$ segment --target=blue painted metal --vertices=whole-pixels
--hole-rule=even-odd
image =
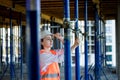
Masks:
[[[75,50],[75,63],[76,61],[75,66],[75,70],[76,76],[76,80],[80,80],[80,56],[79,45]],[[75,0],[74,4],[75,8],[75,17],[76,21],[75,26],[75,30],[78,30],[78,17],[79,19],[78,10],[78,0]],[[75,36],[76,37],[80,37],[76,35],[78,35],[76,31]]]
[[[84,5],[85,3],[84,14],[85,20],[84,18],[85,30],[85,34],[86,32],[85,39],[85,80],[88,80],[88,48],[87,35],[88,31],[87,22],[88,18],[87,11],[88,5],[87,7],[88,3],[87,5],[87,0],[85,0],[85,1]]]
[[[100,67],[101,69],[100,64],[100,49],[99,46],[100,48],[99,43],[99,37],[98,39],[99,33],[99,18],[98,13],[95,5],[95,80],[100,80]]]
[[[2,28],[0,28],[0,74],[2,71],[2,42],[3,44],[2,40],[3,42],[2,37]]]
[[[104,25],[104,43],[103,41],[104,45],[104,55],[105,53],[104,57],[105,59],[104,58],[105,62],[105,66],[107,66],[106,55],[107,55],[106,52],[106,33],[105,22]]]
[[[64,58],[65,62],[64,66],[65,64],[65,80],[71,80],[72,79],[71,76],[72,78],[71,73],[71,57],[70,44],[70,33],[69,24],[68,26],[66,25],[70,20],[70,15],[69,2],[71,1],[67,0],[64,0],[64,16],[66,24],[65,23],[65,28],[64,32],[65,30],[64,43],[64,49],[65,57]]]
[[[71,73],[71,57],[70,44],[70,39],[67,38],[68,34],[70,31],[71,30],[65,30],[67,34],[65,35],[67,35],[64,40],[64,44],[65,52],[65,56],[64,61],[65,59],[65,80],[71,80],[71,76],[72,78]]]
[[[20,24],[18,34],[20,34],[20,37],[19,42],[21,43],[17,44],[20,46],[19,49],[20,54],[19,52],[20,58],[20,62],[21,60],[20,65],[20,76],[21,80],[23,80],[23,49],[22,45],[23,47],[22,42],[23,42],[22,33],[22,13],[20,13]]]
[[[104,50],[105,54],[105,66],[107,66],[107,62],[106,57],[107,57],[106,50],[106,35],[104,40],[105,48],[105,52]],[[105,30],[105,36],[106,34],[106,28]]]
[[[69,6],[70,1],[68,0],[64,0],[64,18],[68,20],[69,22],[70,18],[70,4]]]
[[[40,69],[39,69],[40,67],[39,58],[40,42],[39,33],[40,35],[40,26],[39,28],[40,24],[40,0],[26,0],[27,14],[27,18],[26,16],[27,22],[27,31],[26,29],[27,35],[27,42],[26,40],[27,46],[27,55],[28,59],[27,57],[28,61],[27,59],[28,67],[28,76],[29,78],[27,79],[32,80],[40,80]]]
[[[94,80],[91,74],[88,74],[88,80]],[[82,76],[80,76],[80,80],[85,80],[85,78],[82,74]]]
[[[91,74],[88,74],[88,80],[94,80]]]
[[[102,68],[101,64],[102,66],[102,61],[101,63],[102,59],[101,61],[102,55],[102,31],[101,20],[99,16],[98,17],[98,27],[99,25],[98,31],[100,36],[99,39],[99,61],[100,59],[99,64],[100,62],[99,67]]]
[[[12,19],[12,11],[10,7],[10,80],[15,80],[15,73],[13,59],[13,32]]]
[[[6,61],[8,67],[9,58],[8,60],[8,26],[6,29]]]
[[[110,80],[106,77],[108,76],[106,75],[104,70],[102,68],[101,71],[102,71],[105,78],[105,80]],[[110,79],[111,79],[111,78],[110,77]]]

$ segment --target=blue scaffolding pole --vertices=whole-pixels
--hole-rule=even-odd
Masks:
[[[27,18],[26,16],[27,22],[27,28],[26,32],[27,36],[27,42],[26,40],[27,46],[27,58],[28,60],[27,59],[28,66],[27,64],[28,68],[28,80],[40,80],[40,69],[39,69],[40,67],[39,58],[40,42],[39,33],[40,35],[40,0],[26,0],[27,14]]]
[[[75,65],[76,80],[80,80],[80,51],[79,51],[79,46],[75,49],[75,62],[77,63]],[[76,19],[76,22],[75,22],[75,29],[77,31],[78,30],[78,18],[79,18],[79,15],[78,15],[78,0],[75,0],[74,5],[75,6],[75,19]],[[75,37],[78,37],[80,35],[77,32],[75,32]],[[77,35],[78,35],[78,36]]]
[[[100,61],[100,50],[99,46],[100,48],[99,37],[99,17],[98,12],[96,6],[95,7],[95,80],[100,80],[100,74],[101,76],[100,71],[101,66]]]
[[[14,69],[13,56],[13,32],[12,19],[12,9],[10,7],[10,80],[15,80],[15,73]]]
[[[2,37],[2,29],[0,27],[0,73],[2,73],[2,42],[3,44],[2,40],[3,42]]]
[[[104,43],[103,41],[104,45],[104,58],[106,58],[106,33],[105,22],[104,24]],[[106,64],[106,59],[104,59],[105,64],[103,65],[106,66],[107,62]]]
[[[85,5],[84,12],[84,16],[85,20],[84,18],[85,30],[85,80],[88,80],[88,46],[87,37],[88,29],[87,25],[88,15],[87,11],[88,5],[87,7],[88,3],[87,5],[87,0],[85,0]]]
[[[68,0],[64,0],[64,23],[65,29],[64,42],[64,49],[65,57],[64,58],[65,62],[64,66],[65,64],[65,80],[71,80],[71,56],[70,43],[70,30],[69,26],[70,16],[70,14],[69,2],[71,1]]]
[[[5,75],[5,74],[8,69],[9,65],[8,61],[9,63],[8,54],[8,27],[6,27],[6,61],[7,65],[3,75]],[[1,80],[2,80],[2,79],[1,78]]]
[[[99,37],[100,35],[99,40],[99,56],[100,54],[99,58],[100,62],[99,61],[100,65],[99,67],[101,68],[102,66],[101,67],[102,63],[101,61],[103,60],[101,60],[102,56],[102,34],[103,36],[102,29],[101,20],[99,16],[98,15],[99,19],[98,21],[99,29],[98,27],[99,31]]]
[[[22,47],[23,49],[22,41],[23,43],[22,32],[22,13],[20,13],[20,22],[18,34],[20,34],[19,45],[17,46],[20,46],[19,49],[20,54],[19,52],[20,58],[20,76],[21,80],[23,80],[23,52],[21,51],[23,51]]]

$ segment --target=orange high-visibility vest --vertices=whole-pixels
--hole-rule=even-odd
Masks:
[[[40,71],[41,79],[42,80],[60,80],[60,72],[59,67],[57,62],[54,62],[48,65],[46,70],[44,71]],[[54,55],[56,55],[56,52],[54,50],[50,50],[50,52]],[[44,52],[44,50],[40,50],[40,54],[43,54]],[[45,54],[47,54],[46,52]]]

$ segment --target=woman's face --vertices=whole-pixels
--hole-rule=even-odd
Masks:
[[[50,35],[46,36],[44,39],[43,37],[43,41],[41,43],[44,48],[51,48],[53,44],[52,36]]]

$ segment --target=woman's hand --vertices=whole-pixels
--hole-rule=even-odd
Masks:
[[[80,40],[79,42],[79,38],[76,38],[74,44],[76,47],[79,46]]]
[[[64,39],[60,33],[55,33],[53,36],[60,40],[63,44],[64,43]]]
[[[77,47],[78,47],[80,43],[79,38],[76,38],[74,43],[72,47],[71,48],[71,52]]]
[[[55,33],[54,36],[55,37],[58,39],[62,39],[63,38],[60,33]]]

